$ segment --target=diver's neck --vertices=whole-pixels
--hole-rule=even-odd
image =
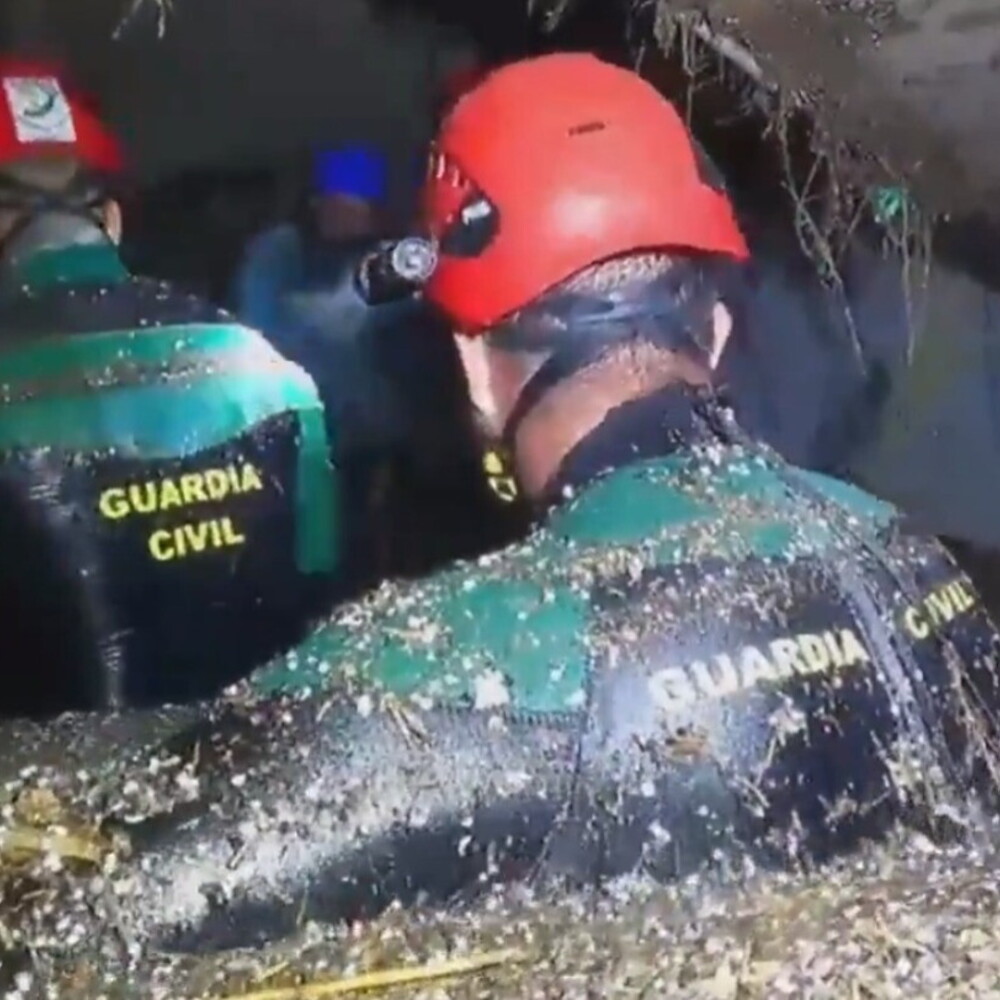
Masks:
[[[598,429],[612,411],[655,395],[674,386],[679,390],[708,384],[708,375],[694,364],[689,371],[684,364],[668,366],[605,362],[591,367],[552,387],[525,417],[516,433],[513,450],[519,483],[526,495],[535,502],[552,501],[555,482],[568,456]]]

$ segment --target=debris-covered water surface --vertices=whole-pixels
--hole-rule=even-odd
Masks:
[[[625,881],[555,899],[514,887],[449,912],[393,910],[371,924],[327,929],[307,924],[297,936],[265,950],[226,953],[206,958],[151,956],[130,964],[125,941],[96,960],[65,925],[62,939],[28,941],[28,952],[4,957],[4,996],[93,998],[244,997],[261,1000],[342,995],[365,985],[391,997],[450,998],[690,997],[717,1000],[760,997],[995,997],[1000,977],[998,855],[991,845],[944,847],[916,835],[888,847],[873,849],[847,863],[796,876],[751,878],[738,888],[714,888],[696,880],[671,889],[641,881]],[[115,929],[91,927],[110,944]],[[100,882],[91,880],[86,891],[100,892]]]

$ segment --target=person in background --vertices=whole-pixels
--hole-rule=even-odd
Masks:
[[[387,189],[387,162],[378,151],[363,144],[319,150],[312,158],[309,196],[299,217],[266,230],[255,237],[246,248],[237,275],[232,298],[235,311],[242,321],[265,332],[278,348],[300,353],[306,348],[291,332],[283,295],[301,282],[309,264],[308,256],[320,246],[341,251],[346,258],[360,244],[365,246],[379,234],[381,213]]]
[[[317,234],[321,239],[332,242],[348,242],[359,239],[370,239],[379,233],[382,228],[381,216],[387,196],[387,162],[379,152],[362,145],[356,145],[321,151],[314,159],[313,189],[314,193],[311,204]]]
[[[323,401],[333,463],[342,474],[349,574],[361,587],[390,574],[422,572],[438,561],[491,543],[495,531],[506,532],[504,515],[491,516],[493,497],[483,489],[472,435],[464,429],[463,386],[453,345],[441,334],[440,319],[416,296],[375,306],[368,303],[359,290],[356,273],[362,260],[381,244],[388,167],[383,156],[371,147],[351,145],[318,152],[313,158],[311,192],[303,217],[267,231],[251,241],[236,281],[236,312],[242,321],[261,331],[279,352],[305,369],[315,381]],[[452,506],[456,516],[441,519],[441,507]]]

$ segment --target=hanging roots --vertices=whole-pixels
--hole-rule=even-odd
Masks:
[[[831,97],[819,88],[784,91],[746,40],[717,32],[703,12],[677,11],[659,2],[652,27],[656,42],[666,56],[678,57],[691,83],[687,96],[688,122],[697,90],[707,82],[721,83],[733,97],[736,116],[757,114],[767,121],[765,134],[778,145],[782,173],[781,182],[789,199],[796,236],[805,256],[842,306],[853,353],[863,363],[862,348],[847,299],[840,264],[862,221],[875,222],[882,234],[883,250],[900,255],[908,315],[914,317],[913,294],[918,284],[926,280],[931,258],[931,219],[924,217],[910,195],[906,177],[882,158],[865,153],[856,144],[835,135],[825,125],[824,109]],[[791,154],[791,125],[809,121],[809,159],[806,166]],[[914,346],[911,320],[910,351]]]
[[[148,9],[152,9],[156,18],[157,38],[163,38],[166,31],[168,18],[174,11],[174,0],[127,0],[127,4],[118,22],[113,31],[112,36],[115,40],[119,39],[132,27],[141,11]]]

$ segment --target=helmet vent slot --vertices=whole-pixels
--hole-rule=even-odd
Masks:
[[[604,130],[607,127],[605,122],[601,121],[592,121],[570,127],[568,130],[568,135],[573,136],[588,134]]]

